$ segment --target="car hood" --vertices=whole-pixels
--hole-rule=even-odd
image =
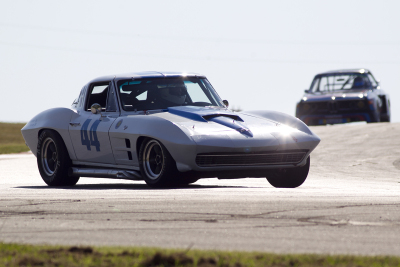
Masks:
[[[161,117],[170,121],[173,123],[190,131],[191,135],[209,135],[221,133],[235,132],[246,138],[253,137],[257,138],[275,132],[302,132],[302,131],[271,119],[265,118],[260,116],[256,116],[239,112],[233,112],[227,109],[218,107],[204,107],[184,106],[182,107],[174,107],[168,108],[168,112],[160,113],[154,115]],[[308,130],[303,132],[307,134],[311,134]]]
[[[197,153],[201,153],[209,151],[211,147],[218,147],[223,151],[243,151],[243,149],[251,149],[248,151],[258,151],[284,149],[307,149],[312,151],[319,142],[321,140],[314,134],[298,119],[285,114],[293,121],[304,126],[295,128],[295,125],[286,124],[282,121],[279,122],[264,116],[262,112],[249,112],[245,113],[239,112],[233,112],[224,108],[214,107],[204,107],[184,106],[182,107],[172,107],[167,110],[149,115],[160,118],[173,124],[179,128],[192,140],[197,144]],[[157,122],[159,134],[168,132],[166,127],[161,127],[162,121]],[[266,112],[270,115],[275,114],[277,118],[284,115]]]
[[[187,106],[183,107],[176,107],[168,108],[169,113],[188,120],[184,120],[177,118],[181,125],[190,125],[192,129],[203,128],[212,131],[222,131],[233,130],[251,137],[253,136],[251,129],[258,125],[273,126],[277,125],[272,121],[260,118],[251,117],[245,114],[233,112],[225,108],[213,107],[200,107]]]
[[[365,89],[361,90],[337,90],[332,92],[322,93],[309,94],[309,93],[304,95],[303,100],[306,101],[328,101],[334,99],[358,99],[362,98],[368,94],[369,90],[368,89]]]

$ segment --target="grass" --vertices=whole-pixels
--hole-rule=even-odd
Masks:
[[[26,124],[22,123],[1,123],[0,121],[0,154],[18,153],[21,152],[29,151],[29,149],[26,145],[21,133],[21,128]]]
[[[146,248],[98,247],[100,248],[84,247],[43,246],[8,244],[0,243],[0,266],[136,266],[140,267],[161,266],[216,266],[227,267],[252,266],[256,267],[260,266],[272,266],[276,267],[285,266],[339,266],[343,267],[382,266],[400,266],[400,257],[388,256],[344,256],[301,254],[292,254],[284,255],[255,252],[235,252],[213,251],[191,250],[189,251],[181,250]]]

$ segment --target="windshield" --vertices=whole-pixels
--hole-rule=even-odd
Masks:
[[[313,81],[309,92],[317,93],[315,92],[328,92],[338,90],[349,90],[368,89],[376,87],[376,83],[372,76],[368,77],[369,75],[365,74],[353,73],[349,74],[337,73],[335,74],[319,76],[316,76]]]
[[[223,106],[219,97],[207,79],[203,78],[189,77],[173,78],[152,78],[144,79],[124,80],[118,82],[118,89],[121,101],[122,107],[125,111],[138,111],[143,110],[166,109],[169,107],[190,105],[195,106]]]

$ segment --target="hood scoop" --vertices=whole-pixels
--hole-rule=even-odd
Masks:
[[[223,108],[213,107],[204,107],[186,106],[183,106],[179,107],[169,107],[168,110],[169,113],[197,121],[206,122],[210,120],[211,118],[219,116],[224,116],[237,120],[243,121],[240,117],[230,111]]]
[[[233,114],[211,114],[213,115],[209,115],[201,116],[207,121],[209,121],[215,118],[220,117],[231,118],[229,119],[234,120],[242,122],[244,121],[238,116]]]
[[[206,122],[211,121],[217,123],[235,130],[244,135],[249,137],[253,137],[253,134],[250,130],[244,123],[243,119],[237,115],[230,111],[223,108],[213,107],[206,107],[184,106],[178,107],[172,107],[168,108],[168,112],[172,114],[187,118],[195,121]]]
[[[216,116],[208,117],[207,121],[212,121],[233,129],[244,135],[245,135],[249,137],[253,137],[253,133],[250,130],[243,122],[243,121],[240,117],[236,116],[237,118],[238,119],[231,117],[233,116],[218,115],[220,116]]]

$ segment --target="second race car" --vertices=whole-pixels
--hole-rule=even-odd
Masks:
[[[366,69],[353,69],[351,70],[340,70],[321,73],[316,75],[313,80],[310,89],[306,90],[301,100],[297,103],[296,110],[296,116],[309,125],[321,125],[363,121],[368,122],[389,122],[391,114],[390,109],[390,100],[389,95],[384,92],[370,71]]]

